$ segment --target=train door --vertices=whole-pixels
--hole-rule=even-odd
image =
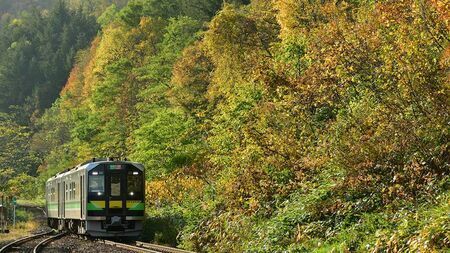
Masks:
[[[107,165],[107,178],[106,182],[108,187],[107,188],[108,203],[107,206],[107,216],[120,216],[125,214],[126,210],[126,200],[125,191],[126,183],[125,185],[126,175],[126,165]]]
[[[58,218],[61,218],[61,193],[60,184],[58,181],[57,186],[57,193],[58,209]]]
[[[65,211],[66,207],[65,204],[67,197],[68,191],[67,187],[69,186],[65,183],[67,182],[63,182],[63,187],[64,193],[62,197],[62,217],[65,218]]]
[[[84,179],[83,181],[84,176],[82,174],[80,177],[80,208],[81,208],[80,211],[80,218],[83,219],[84,215],[84,209],[85,211],[84,204]]]

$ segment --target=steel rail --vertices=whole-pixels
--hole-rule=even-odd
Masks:
[[[6,245],[0,249],[0,253],[4,253],[14,246],[19,245],[24,243],[35,239],[41,237],[48,235],[53,233],[55,231],[51,231],[43,233],[42,233],[26,237],[16,240]]]
[[[105,240],[100,240],[99,242],[119,248],[130,250],[138,252],[151,253],[195,253],[193,252],[165,246],[158,245],[141,242],[136,242],[136,246],[117,242]]]
[[[151,253],[161,253],[161,252],[143,248],[141,247],[125,244],[111,241],[106,240],[100,241],[98,241],[107,245],[108,245],[123,249],[131,250],[136,252]]]
[[[158,252],[165,253],[193,253],[195,252],[170,247],[153,244],[137,241],[136,244],[138,246],[149,249],[153,250],[157,250]]]
[[[50,237],[44,240],[37,244],[33,250],[33,253],[39,253],[42,248],[50,242],[54,240],[58,239],[63,236],[67,234],[66,232],[63,232],[56,235]]]

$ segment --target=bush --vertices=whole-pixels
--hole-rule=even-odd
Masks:
[[[142,235],[142,240],[148,242],[152,242],[174,246],[178,246],[178,236],[185,223],[182,215],[171,210],[162,210],[156,214],[152,214],[146,219],[144,223],[144,227]]]
[[[24,210],[16,209],[16,222],[27,222],[33,219],[33,214]]]

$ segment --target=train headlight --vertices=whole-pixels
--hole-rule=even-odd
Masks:
[[[102,192],[98,192],[97,195],[100,196],[102,195]]]
[[[129,192],[130,196],[134,196],[134,192],[130,192],[130,194]]]
[[[133,172],[133,175],[139,175],[139,172]]]

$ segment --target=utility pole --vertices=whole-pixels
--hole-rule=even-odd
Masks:
[[[5,210],[4,197],[5,196],[1,195],[0,212],[0,233],[4,233],[6,230],[5,217]]]
[[[15,230],[16,222],[16,207],[17,201],[16,197],[14,197],[12,198],[13,210],[13,226]]]

